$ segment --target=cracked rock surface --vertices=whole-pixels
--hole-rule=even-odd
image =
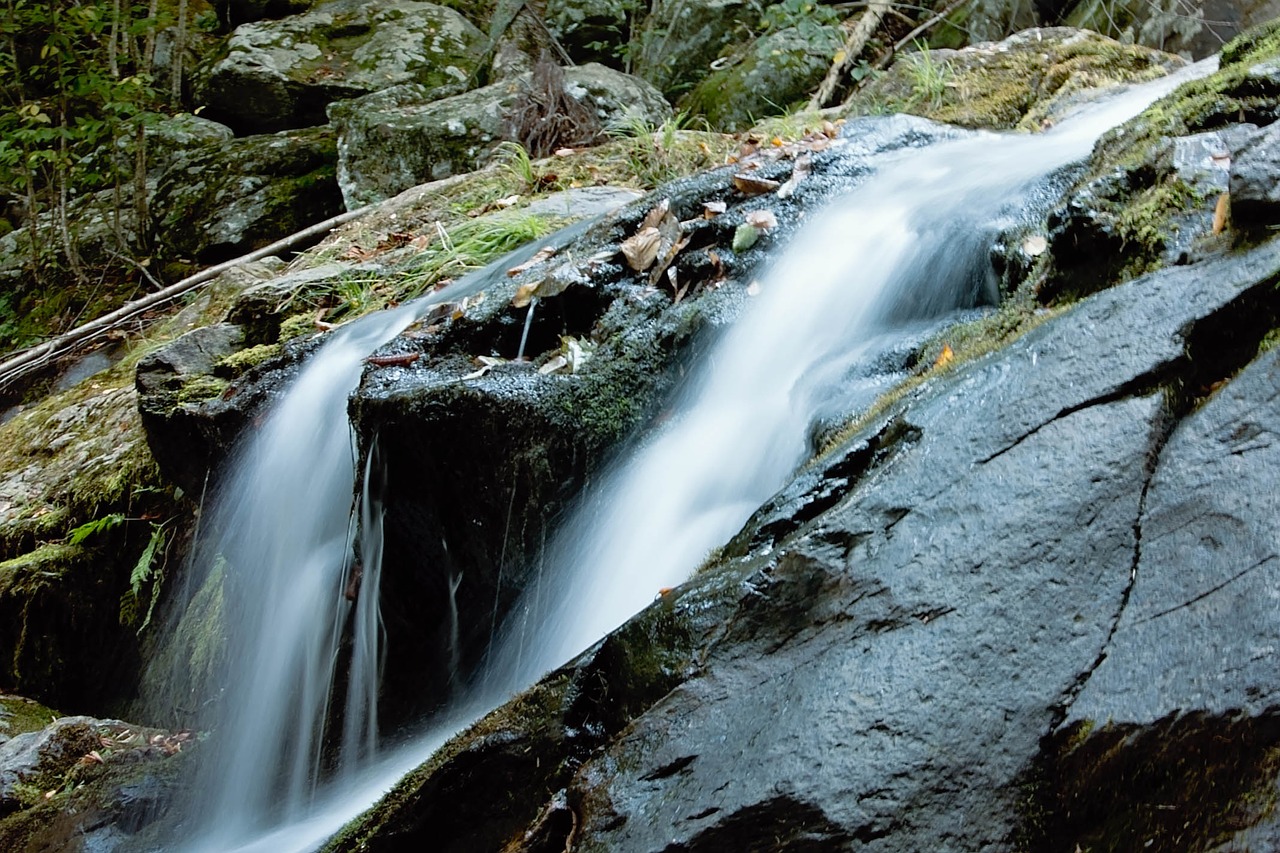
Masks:
[[[407,780],[358,830],[340,837],[333,849],[391,850],[429,835],[440,849],[481,849],[470,819],[449,831],[450,804],[526,766],[520,798],[503,811],[512,850],[712,851],[1202,849],[1234,840],[1266,848],[1278,836],[1270,816],[1280,759],[1276,673],[1277,476],[1280,472],[1280,353],[1258,349],[1275,311],[1280,249],[1275,243],[1192,266],[1172,268],[1100,293],[999,351],[919,388],[808,468],[753,518],[720,559],[575,662],[491,717]]]

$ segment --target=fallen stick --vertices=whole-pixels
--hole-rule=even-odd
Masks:
[[[138,299],[41,344],[20,351],[0,364],[0,388],[6,387],[22,376],[33,371],[82,344],[119,326],[133,317],[167,301],[183,295],[235,266],[275,254],[362,216],[372,208],[367,207],[341,214],[309,227],[240,257],[215,265],[165,288]]]
[[[859,57],[891,6],[890,0],[872,0],[848,36],[842,49],[808,104],[810,109],[819,109],[825,106],[834,94],[842,77]]]

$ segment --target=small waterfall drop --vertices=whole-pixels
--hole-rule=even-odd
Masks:
[[[352,543],[353,442],[345,407],[367,354],[412,323],[422,304],[364,319],[338,331],[308,364],[237,461],[217,507],[207,559],[223,559],[255,585],[236,597],[247,602],[234,657],[239,668],[223,727],[233,733],[205,763],[203,795],[209,802],[197,850],[304,851],[313,849],[476,716],[590,645],[653,599],[660,588],[677,585],[781,486],[807,453],[807,436],[815,412],[872,342],[913,319],[936,317],[978,300],[985,285],[988,225],[1042,176],[1087,154],[1098,136],[1180,82],[1172,76],[1090,108],[1041,137],[982,135],[889,156],[870,180],[807,224],[761,278],[760,293],[739,321],[717,342],[668,423],[621,461],[579,508],[541,558],[546,567],[496,638],[483,679],[414,743],[372,760],[372,693],[350,685],[343,740],[364,757],[332,786],[315,791],[325,701],[347,608],[343,580]],[[381,512],[368,492],[362,502],[360,605],[376,601],[377,531]],[[359,644],[377,641],[376,607],[357,630]],[[377,673],[376,652],[361,669]]]

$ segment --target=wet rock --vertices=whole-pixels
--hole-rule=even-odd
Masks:
[[[178,789],[177,773],[183,748],[194,742],[189,732],[174,733],[88,717],[70,717],[57,719],[40,731],[21,735],[0,746],[0,816],[0,844],[7,850],[112,851],[122,849],[166,807]]]
[[[268,244],[341,212],[341,199],[336,180],[337,154],[334,136],[327,128],[246,137],[204,148],[186,156],[166,172],[159,184],[152,205],[159,217],[156,225],[157,239],[172,257],[186,258],[209,264],[220,262]]]
[[[1122,44],[1089,31],[1057,27],[1022,31],[997,42],[973,44],[960,50],[941,49],[901,56],[885,73],[859,89],[841,109],[842,114],[862,114],[886,111],[902,111],[972,128],[1038,130],[1054,120],[1060,107],[1076,103],[1083,92],[1119,83],[1149,80],[1183,64],[1179,58],[1143,47]]]
[[[402,86],[334,106],[330,112],[339,135],[339,180],[348,209],[387,199],[416,185],[475,169],[502,140],[510,138],[508,115],[527,90],[528,74],[456,96],[432,102],[427,91],[416,85]],[[640,80],[593,63],[564,70],[566,90],[572,98],[590,107],[604,124],[631,120],[658,124],[670,114],[670,107],[655,90]]]
[[[19,735],[0,745],[0,813],[15,810],[23,805],[17,789],[20,784],[35,785],[45,776],[61,776],[80,758],[100,747],[99,736],[93,725],[100,722],[87,717],[69,717],[59,719],[40,731]]]
[[[504,773],[482,755],[495,726],[537,758],[548,797],[540,809],[522,799],[511,807],[551,849],[747,849],[761,837],[779,839],[783,849],[843,849],[858,842],[885,850],[986,849],[1018,846],[1067,851],[1096,837],[1088,817],[1119,801],[1105,780],[1152,776],[1054,775],[1052,733],[1079,715],[1114,717],[1116,733],[1086,754],[1157,769],[1190,754],[1193,778],[1224,780],[1226,812],[1199,808],[1199,787],[1161,786],[1195,838],[1257,825],[1265,809],[1239,807],[1276,784],[1270,752],[1280,744],[1265,650],[1275,644],[1264,591],[1276,552],[1275,508],[1250,498],[1273,475],[1267,412],[1280,401],[1273,354],[1233,378],[1277,319],[1269,283],[1280,270],[1280,247],[1273,243],[1245,255],[1169,270],[1099,294],[1000,352],[945,376],[891,407],[842,447],[816,461],[755,517],[719,561],[532,692],[561,697],[528,720],[502,708],[404,784],[368,823],[351,828],[331,849],[385,850],[429,836],[445,850],[462,844],[416,818],[450,812],[451,785],[478,787]],[[606,654],[608,647],[668,661],[656,691],[632,690],[624,674],[634,665]],[[1225,380],[1216,397],[1183,421],[1196,391]],[[1161,619],[1185,621],[1186,641],[1165,642]],[[1216,732],[1241,748],[1214,752],[1199,732]],[[610,684],[582,701],[568,683],[591,685],[598,676]],[[1204,555],[1193,572],[1178,569],[1188,549]],[[630,635],[663,621],[646,645]],[[720,627],[699,627],[695,612]]]
[[[1240,224],[1249,227],[1268,226],[1280,221],[1280,124],[1273,124],[1248,136],[1234,153],[1230,168],[1230,193],[1232,218]]]
[[[229,125],[241,133],[264,133],[325,123],[325,106],[336,100],[355,97],[402,83],[415,82],[431,90],[465,83],[477,64],[485,39],[479,30],[454,10],[415,0],[395,0],[389,3],[363,0],[335,0],[279,21],[246,24],[237,28],[228,43],[225,55],[195,75],[195,98],[207,106],[208,117]]]

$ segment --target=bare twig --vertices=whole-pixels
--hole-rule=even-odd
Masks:
[[[176,283],[132,302],[41,344],[18,352],[0,364],[0,388],[6,387],[21,377],[34,371],[72,350],[124,324],[138,315],[157,306],[187,293],[239,264],[250,262],[279,252],[314,237],[365,214],[371,208],[363,208],[333,217],[238,258],[208,268]]]
[[[891,49],[877,59],[872,65],[873,69],[880,70],[886,67],[901,50],[912,43],[922,34],[940,22],[962,5],[973,0],[952,0],[948,4],[896,42]]]
[[[869,40],[879,26],[884,16],[892,6],[889,0],[872,0],[849,34],[841,51],[809,103],[810,109],[820,109],[828,103],[835,93],[841,79],[861,54]]]

